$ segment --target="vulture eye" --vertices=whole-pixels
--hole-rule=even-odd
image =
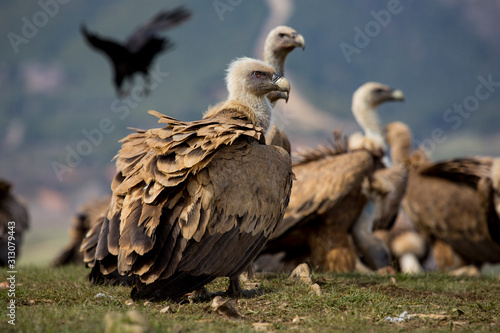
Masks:
[[[279,33],[278,36],[279,38],[283,38],[287,35],[283,33]]]
[[[256,71],[251,74],[256,78],[260,78],[265,77],[265,73],[258,71]]]
[[[385,93],[385,90],[381,88],[378,88],[374,90],[374,93],[379,94]]]

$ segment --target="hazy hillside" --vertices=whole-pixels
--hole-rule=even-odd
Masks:
[[[119,148],[118,140],[130,132],[125,127],[152,127],[157,121],[145,113],[150,108],[186,120],[198,119],[204,109],[225,97],[223,77],[226,66],[236,56],[253,55],[255,45],[270,12],[266,1],[146,1],[76,1],[60,4],[54,0],[36,2],[3,1],[0,5],[2,16],[0,27],[3,37],[0,58],[0,133],[2,160],[0,164],[0,175],[13,181],[35,210],[34,223],[56,223],[67,220],[75,206],[91,194],[107,191],[113,172],[112,158]],[[405,104],[384,106],[381,111],[384,121],[403,120],[411,126],[417,141],[435,144],[435,158],[469,154],[500,154],[500,134],[498,130],[498,114],[500,102],[500,42],[498,38],[500,7],[499,1],[480,2],[458,1],[391,1],[374,3],[358,0],[346,2],[306,1],[284,2],[292,5],[288,23],[306,37],[306,50],[292,53],[287,63],[287,74],[293,81],[292,94],[298,92],[316,109],[335,119],[336,128],[351,122],[350,103],[352,92],[365,81],[379,81],[401,89],[407,94]],[[104,57],[86,46],[79,31],[80,24],[85,23],[91,31],[121,40],[161,9],[173,7],[184,3],[193,13],[191,20],[167,33],[176,46],[174,50],[158,57],[156,64],[159,71],[168,73],[147,98],[118,100],[111,82],[111,68]],[[330,135],[330,129],[319,123],[315,125],[295,123],[292,116],[288,125],[292,142],[296,144],[320,142]],[[103,120],[113,128],[91,147],[91,151],[80,159],[70,156],[88,138],[84,135],[99,127]],[[63,172],[59,181],[53,167],[54,162],[68,166],[72,160],[71,171]],[[460,114],[453,111],[453,105],[466,102],[473,111]],[[492,81],[489,87],[480,88],[481,99],[474,97],[481,82],[479,77]],[[221,3],[239,4],[220,14],[214,6]],[[347,57],[341,48],[348,44],[358,50]],[[429,141],[437,128],[444,142]],[[40,25],[34,32],[25,27],[27,21]],[[13,44],[12,33],[23,38],[23,43]],[[45,14],[40,3],[48,4],[52,15]],[[294,106],[284,105],[285,110]]]

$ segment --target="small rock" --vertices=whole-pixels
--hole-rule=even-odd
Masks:
[[[145,301],[143,304],[143,306],[151,306],[153,303],[150,301]]]
[[[312,284],[312,280],[309,267],[306,263],[303,263],[299,265],[291,272],[290,278],[294,278],[298,277],[299,279],[305,283],[310,285]]]
[[[390,282],[392,285],[396,285],[396,279],[392,276],[391,275]]]
[[[233,319],[240,319],[244,317],[238,312],[238,311],[236,307],[236,300],[231,298],[227,299],[224,299],[224,298],[220,296],[216,296],[213,300],[211,305],[212,309],[222,316],[226,318]]]
[[[160,313],[169,313],[173,312],[170,306],[167,306],[163,308],[160,311]]]
[[[135,303],[134,302],[132,299],[129,299],[125,301],[125,305],[129,306]]]
[[[296,315],[292,321],[292,323],[300,323],[300,319],[298,315],[297,316]]]
[[[7,281],[3,281],[5,282],[1,282],[0,285],[0,289],[9,289],[10,285],[11,284]]]
[[[321,296],[322,294],[320,286],[316,283],[310,286],[311,291],[315,293],[317,296]]]

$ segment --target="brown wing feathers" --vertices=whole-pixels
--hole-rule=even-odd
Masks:
[[[122,140],[122,148],[116,158],[118,173],[113,182],[113,199],[102,227],[95,258],[100,262],[100,270],[105,274],[111,274],[116,268],[121,275],[137,275],[142,283],[149,284],[159,279],[167,279],[180,269],[189,271],[196,275],[211,274],[215,276],[237,274],[243,269],[242,265],[256,255],[269,235],[274,231],[275,223],[269,223],[271,230],[263,222],[276,221],[282,217],[276,211],[274,201],[278,198],[270,198],[270,210],[265,200],[257,203],[265,216],[252,214],[252,200],[237,197],[242,185],[251,188],[252,184],[238,183],[244,170],[238,170],[237,166],[255,158],[256,154],[267,153],[259,148],[263,136],[260,128],[246,118],[245,113],[230,117],[219,114],[188,124],[150,110],[163,123],[167,123],[166,127],[133,133]],[[234,166],[232,175],[218,169],[222,164]],[[279,178],[274,185],[282,186],[280,196],[290,190],[283,187],[283,180]],[[225,251],[232,243],[235,253]],[[283,212],[287,202],[283,201],[280,208]],[[254,184],[255,190],[265,184]],[[244,105],[235,105],[236,109],[241,110]],[[284,151],[279,158],[286,158]]]

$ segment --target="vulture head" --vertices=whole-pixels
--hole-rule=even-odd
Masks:
[[[264,45],[264,51],[265,61],[272,65],[279,75],[284,75],[284,69],[286,56],[297,47],[305,49],[305,40],[303,36],[297,33],[294,29],[287,26],[278,26],[269,32]]]
[[[271,123],[272,108],[266,95],[271,92],[283,92],[287,101],[290,88],[289,82],[283,77],[275,73],[275,69],[262,61],[245,57],[234,60],[229,66],[226,77],[226,83],[229,94],[229,100],[235,100],[249,106],[253,111],[258,120],[260,126],[267,132]]]
[[[357,89],[353,95],[353,108],[358,105],[361,107],[369,108],[373,110],[381,104],[386,102],[395,101],[404,101],[404,93],[400,90],[394,90],[387,86],[376,82],[367,82]]]
[[[359,125],[363,128],[365,137],[358,133],[354,133],[349,140],[349,147],[352,149],[366,149],[383,155],[387,151],[381,121],[377,113],[377,108],[380,104],[391,101],[404,101],[404,96],[401,90],[394,90],[387,86],[376,82],[369,82],[364,84],[354,92],[352,102],[352,111]]]
[[[265,95],[270,92],[275,91],[283,92],[288,96],[290,89],[289,83],[285,78],[280,75],[276,74],[274,68],[268,65],[263,61],[245,57],[237,59],[231,63],[227,71],[226,80],[227,87],[229,94],[229,98],[252,105],[255,99],[265,101]]]

